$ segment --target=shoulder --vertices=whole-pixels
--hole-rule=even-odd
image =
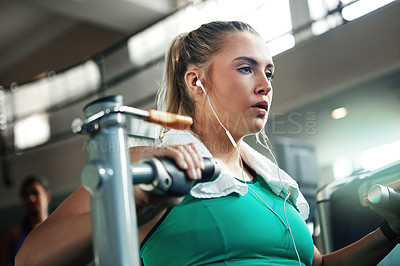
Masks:
[[[1,234],[1,237],[2,241],[12,242],[16,242],[18,239],[20,235],[21,231],[21,225],[19,224],[10,224],[4,228]]]

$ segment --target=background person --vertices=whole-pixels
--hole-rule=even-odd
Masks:
[[[30,175],[24,179],[20,187],[20,197],[23,202],[25,211],[25,215],[20,224],[12,224],[8,226],[3,230],[0,241],[0,265],[14,265],[14,259],[18,251],[22,245],[26,237],[33,228],[35,228],[45,220],[49,215],[49,204],[51,200],[51,193],[47,181],[42,177],[35,175]]]

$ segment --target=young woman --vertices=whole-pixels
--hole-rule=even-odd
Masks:
[[[165,133],[162,147],[131,148],[131,160],[135,161],[150,156],[165,156],[174,158],[178,166],[185,170],[189,179],[199,179],[204,157],[216,157],[221,163],[223,168],[221,174],[215,181],[197,184],[183,200],[153,194],[135,187],[135,195],[139,220],[139,240],[141,244],[141,255],[145,265],[199,265],[203,264],[224,265],[372,265],[381,260],[397,244],[385,236],[380,228],[355,243],[334,253],[322,256],[312,243],[312,239],[304,221],[308,214],[308,206],[295,181],[273,163],[243,142],[243,136],[259,133],[266,123],[272,97],[271,81],[275,67],[264,41],[249,25],[241,22],[211,22],[187,34],[179,35],[172,44],[167,59],[167,87],[159,94],[166,111],[189,115],[195,119],[191,130],[183,132],[171,130]],[[66,265],[90,262],[92,255],[91,250],[92,246],[88,194],[83,188],[79,188],[39,227],[30,234],[17,257],[17,264]],[[398,216],[378,210],[388,221],[390,230],[400,234],[400,220]]]

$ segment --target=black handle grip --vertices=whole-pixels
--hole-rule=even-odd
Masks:
[[[136,184],[147,184],[146,186],[142,186],[143,189],[160,194],[166,194],[172,196],[182,196],[189,192],[194,185],[199,182],[205,182],[213,180],[220,174],[220,166],[217,160],[208,158],[204,158],[205,167],[202,171],[202,177],[200,180],[194,181],[187,178],[185,170],[181,170],[175,163],[173,159],[167,158],[152,158],[147,161],[140,163],[133,164],[131,168],[132,169],[133,183]]]

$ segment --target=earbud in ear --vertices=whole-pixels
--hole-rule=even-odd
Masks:
[[[199,86],[206,95],[207,95],[207,94],[206,90],[205,90],[203,85],[201,81],[200,80],[199,78],[196,82],[196,86]]]
[[[196,82],[196,86],[197,86],[201,87],[202,85],[201,81],[198,79]]]

